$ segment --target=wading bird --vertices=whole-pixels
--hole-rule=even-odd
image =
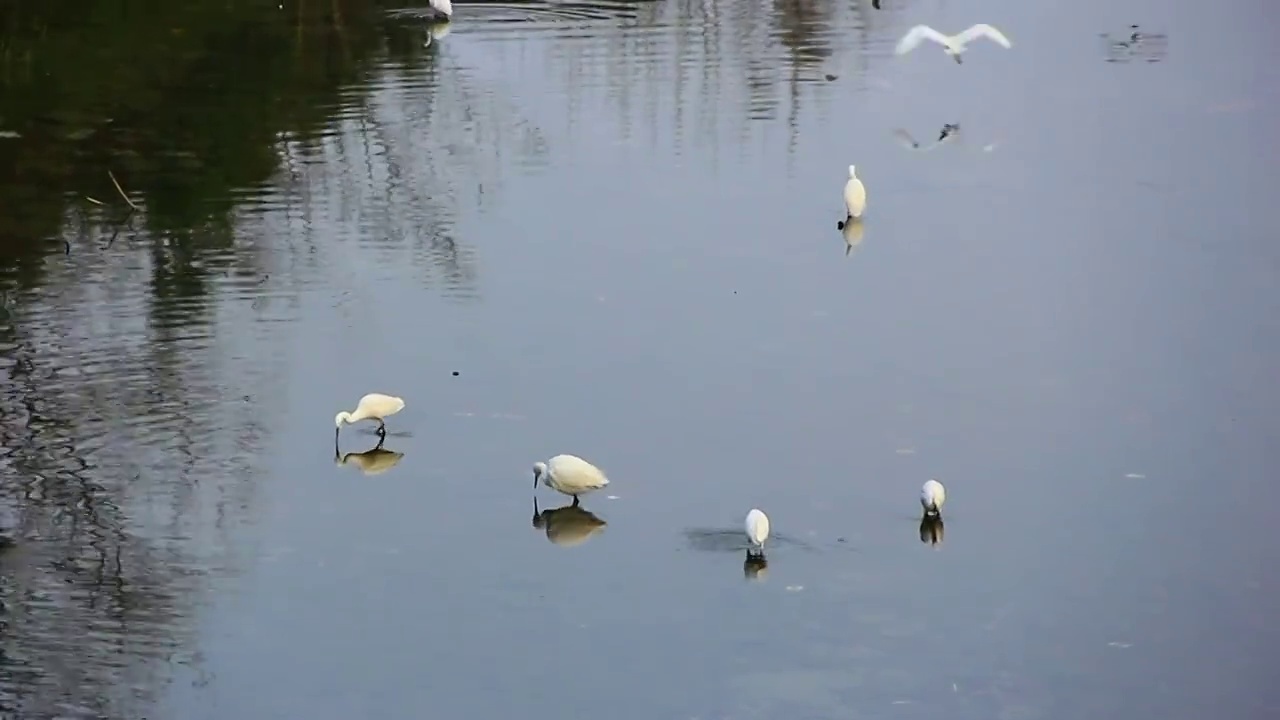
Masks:
[[[579,496],[607,486],[610,482],[600,469],[579,457],[568,454],[561,454],[551,458],[546,462],[536,462],[533,466],[535,490],[539,481],[559,492],[573,497],[573,506],[579,505]]]

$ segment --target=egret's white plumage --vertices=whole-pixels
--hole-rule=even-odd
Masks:
[[[350,424],[368,419],[376,420],[379,424],[378,433],[385,435],[385,418],[397,413],[405,407],[405,401],[398,397],[377,393],[372,393],[362,396],[355,410],[350,412],[344,411],[335,415],[336,437],[344,423]]]
[[[427,20],[447,22],[451,20],[452,12],[452,7],[451,0],[429,0],[429,8],[430,12],[427,15]]]
[[[935,479],[931,479],[923,484],[920,497],[920,501],[926,515],[936,516],[940,514],[941,509],[946,499],[946,493],[943,484]]]
[[[600,469],[579,457],[569,454],[561,454],[551,458],[546,463],[536,462],[533,466],[535,490],[539,481],[559,492],[574,497],[574,505],[578,504],[579,496],[607,486],[610,482]]]
[[[864,185],[856,175],[856,169],[855,165],[849,165],[849,178],[844,189],[844,200],[848,218],[860,218],[865,210],[866,200],[866,191]]]
[[[946,53],[958,63],[962,62],[961,55],[967,48],[968,43],[981,37],[986,37],[1006,48],[1011,48],[1011,42],[998,30],[989,24],[976,24],[956,35],[947,36],[925,25],[916,25],[907,32],[898,43],[895,50],[896,54],[901,55],[911,51],[926,39],[930,40],[942,46]]]
[[[752,509],[747,514],[744,525],[745,534],[752,545],[758,548],[763,554],[763,546],[768,537],[770,527],[769,520],[765,513],[758,509]]]

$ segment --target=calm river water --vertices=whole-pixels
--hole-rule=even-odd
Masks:
[[[174,3],[151,16],[120,0],[72,13],[7,21],[0,106],[0,441],[0,717],[255,719],[259,718],[972,719],[1277,717],[1279,545],[1269,531],[1280,419],[1280,223],[1272,206],[1280,179],[1280,70],[1271,60],[1280,17],[1268,3],[943,1],[667,0],[644,3],[458,4],[452,32],[431,42],[411,11],[367,1]],[[613,483],[574,511],[551,489],[532,490],[531,463],[567,451],[600,464]],[[999,25],[1014,49],[978,40],[958,66],[932,44],[894,58],[893,43],[915,22],[953,33],[976,21]],[[346,427],[335,459],[332,417],[372,390],[406,398],[382,449],[369,426]],[[922,542],[917,492],[933,476],[950,490],[939,544]],[[767,568],[745,566],[740,521],[752,506],[771,515]],[[866,221],[842,234],[841,190],[852,162],[869,189]],[[1123,35],[1137,22],[1164,50],[1109,50],[1099,34]],[[126,221],[109,169],[141,209]],[[962,127],[954,141],[931,146],[946,123]]]

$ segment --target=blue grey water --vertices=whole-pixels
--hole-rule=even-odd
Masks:
[[[1275,372],[1280,356],[1280,223],[1271,205],[1280,182],[1280,71],[1272,61],[1280,18],[1266,3],[1054,2],[743,2],[457,5],[455,27],[429,44],[409,13],[379,9],[369,62],[319,102],[319,120],[254,133],[265,149],[253,171],[200,185],[201,162],[243,129],[171,154],[167,172],[120,174],[142,210],[107,247],[120,200],[94,164],[97,187],[70,192],[38,249],[2,263],[9,318],[0,317],[3,458],[0,705],[14,717],[211,718],[1000,718],[1262,718],[1280,713],[1275,677],[1280,548],[1270,530],[1280,417]],[[542,514],[569,499],[532,484],[531,463],[564,451],[595,461],[613,481],[574,512]],[[958,67],[932,44],[895,58],[895,39],[921,21],[948,32],[989,21],[1013,39],[1012,51],[978,40]],[[346,427],[335,463],[332,418],[371,390],[405,397],[380,455],[370,426]],[[1162,57],[1111,63],[1100,33],[1121,34],[1133,22],[1168,39]],[[286,1],[300,55],[348,52],[345,36]],[[917,493],[930,476],[948,485],[942,542],[922,544]],[[745,567],[740,522],[756,506],[773,520],[767,569]],[[868,187],[868,214],[848,242],[836,227],[849,163]],[[233,112],[238,96],[192,86],[163,97],[193,117]],[[218,87],[250,80],[228,51],[202,68]],[[961,125],[958,140],[916,153],[894,140],[899,128],[927,144],[947,122]],[[30,131],[13,127],[0,144],[30,142]]]

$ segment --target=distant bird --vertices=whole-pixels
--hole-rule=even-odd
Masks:
[[[1011,42],[997,29],[987,24],[976,24],[959,34],[952,36],[947,36],[925,25],[917,25],[910,29],[899,42],[895,51],[898,56],[911,51],[925,39],[931,40],[942,46],[947,54],[951,56],[957,64],[962,63],[961,55],[967,48],[968,43],[980,37],[986,37],[1006,48],[1011,48]]]
[[[910,150],[922,152],[927,152],[933,150],[946,143],[954,140],[959,130],[959,124],[945,124],[942,129],[937,140],[926,145],[922,145],[906,130],[900,127],[892,132],[894,136],[902,146]]]
[[[568,454],[561,454],[551,458],[546,463],[536,462],[533,466],[535,490],[539,481],[559,492],[573,497],[573,506],[579,505],[579,496],[606,487],[610,482],[600,469],[579,457]]]
[[[543,530],[548,541],[563,547],[569,547],[581,544],[602,530],[608,524],[592,513],[575,504],[540,511],[535,497],[532,524],[533,528]]]
[[[768,538],[770,526],[769,520],[765,513],[758,509],[752,509],[747,514],[744,525],[745,533],[751,545],[758,549],[758,554],[763,555],[765,542]],[[752,555],[752,547],[748,547],[748,555]]]
[[[384,419],[397,413],[405,407],[405,402],[401,398],[378,393],[372,393],[362,396],[355,410],[351,412],[339,412],[335,417],[335,443],[344,423],[350,424],[368,419],[376,420],[379,424],[378,433],[381,437],[385,437],[386,432]]]
[[[849,173],[849,178],[845,186],[843,194],[847,212],[846,223],[851,219],[856,219],[861,217],[865,209],[866,203],[866,191],[862,182],[856,175],[856,169],[854,165],[850,165],[848,169]]]
[[[923,508],[926,517],[939,517],[941,509],[946,499],[946,494],[944,486],[940,482],[935,479],[929,479],[922,487],[920,498],[920,502]]]

